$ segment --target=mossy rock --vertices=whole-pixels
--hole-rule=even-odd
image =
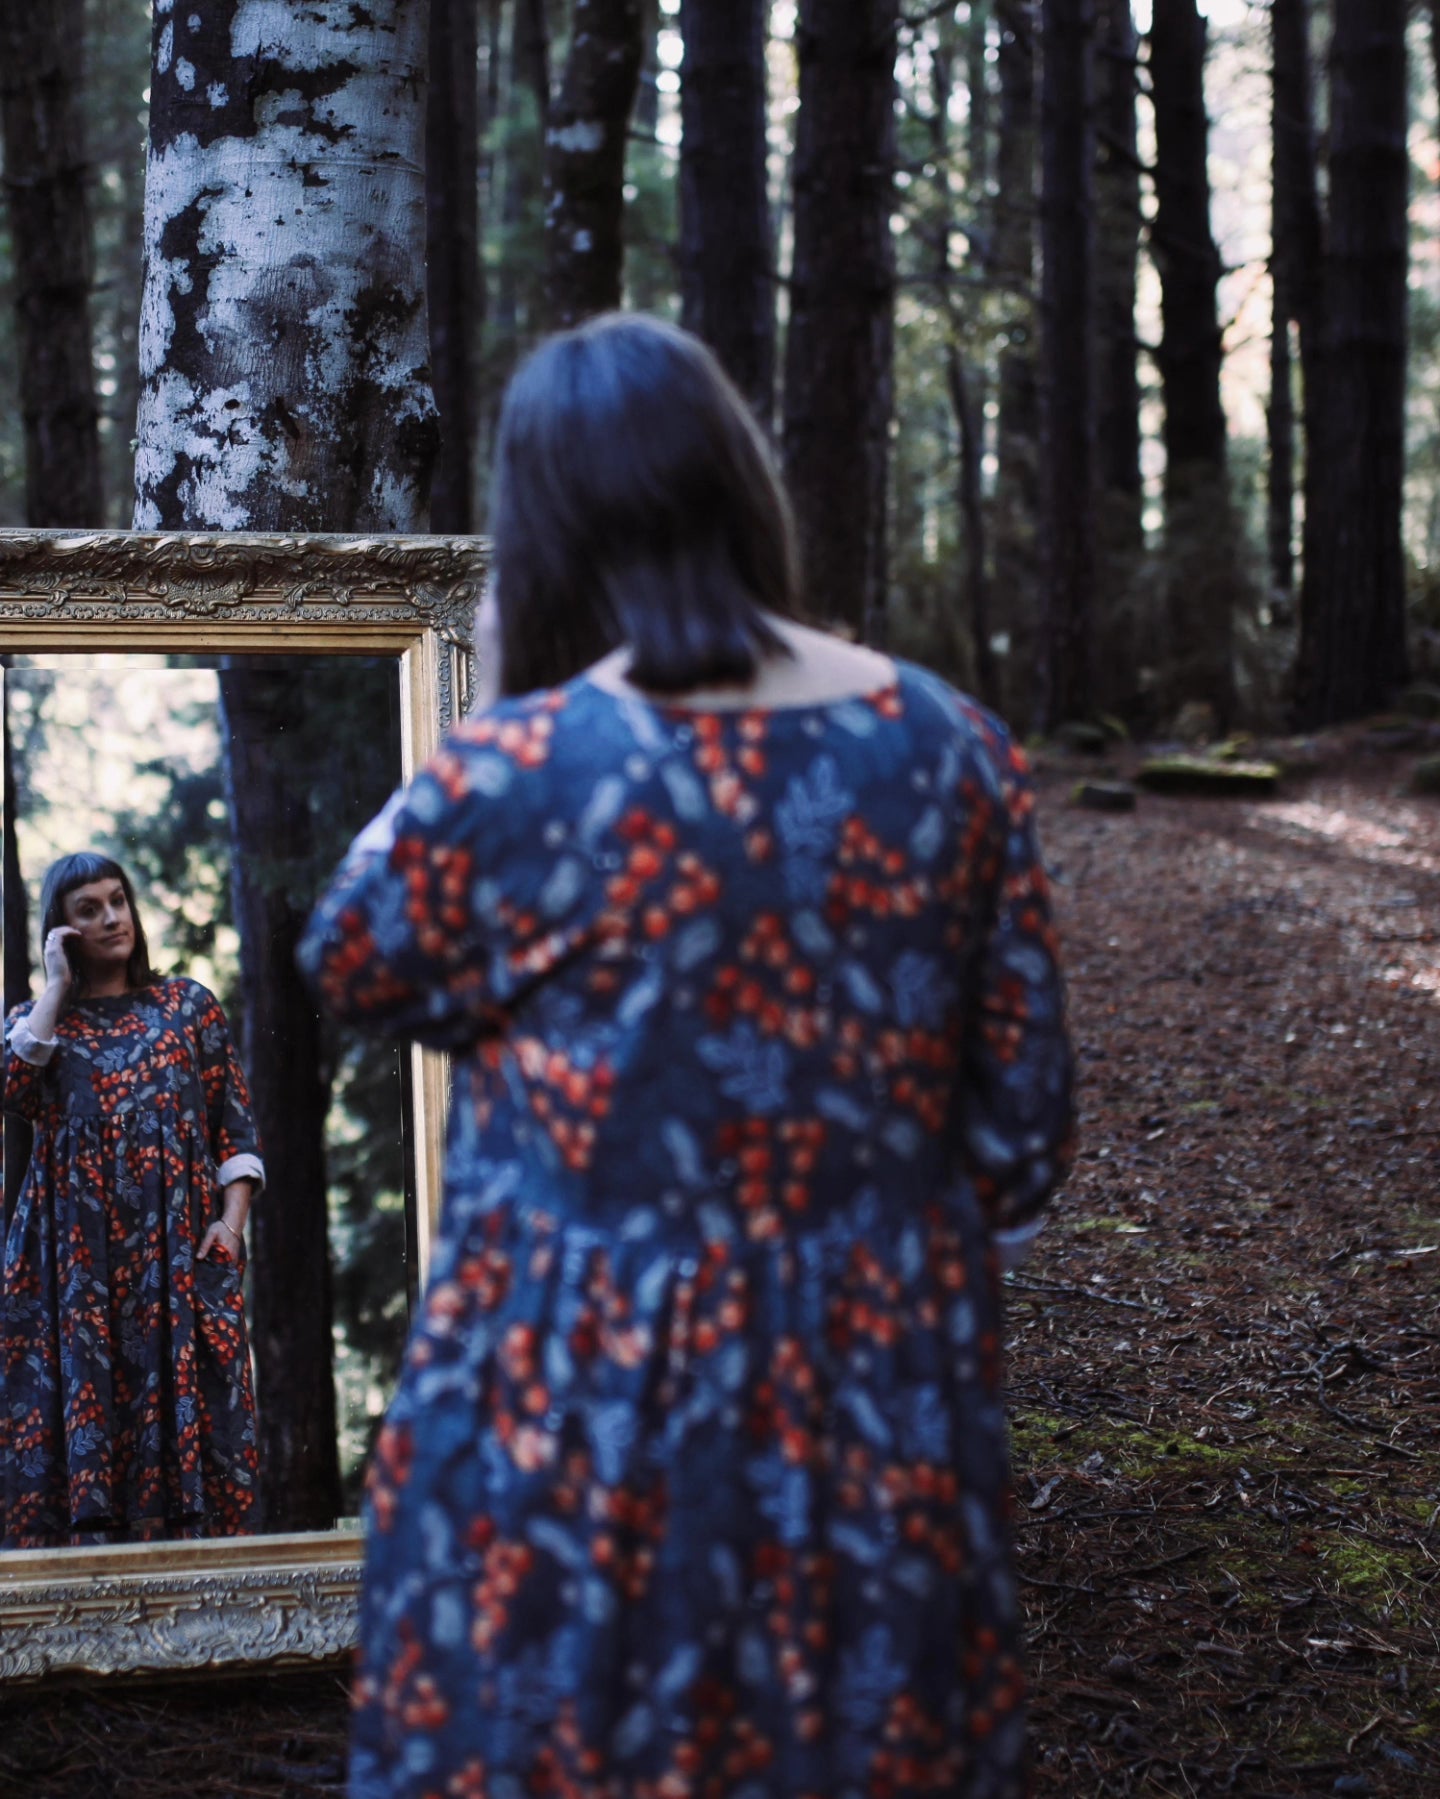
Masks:
[[[1418,761],[1411,773],[1409,787],[1412,793],[1429,797],[1440,797],[1440,756],[1430,756]]]
[[[1440,722],[1440,687],[1425,683],[1416,683],[1407,688],[1401,695],[1398,702],[1398,710],[1409,718],[1432,722]]]
[[[1187,756],[1169,756],[1151,759],[1143,764],[1136,778],[1141,786],[1155,793],[1192,796],[1257,798],[1271,795],[1277,790],[1281,770],[1272,763],[1229,761]]]
[[[1063,723],[1056,728],[1054,735],[1055,743],[1064,750],[1073,754],[1102,755],[1111,747],[1112,737],[1102,725],[1085,720],[1071,720]]]
[[[1080,782],[1073,791],[1073,802],[1082,808],[1109,813],[1123,813],[1135,811],[1137,802],[1136,790],[1126,782],[1092,782]]]

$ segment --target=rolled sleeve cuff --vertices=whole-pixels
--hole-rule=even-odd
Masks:
[[[217,1169],[217,1178],[222,1187],[240,1179],[249,1179],[255,1181],[257,1192],[265,1186],[265,1176],[263,1164],[259,1157],[249,1152],[242,1152],[226,1159]]]
[[[27,1020],[21,1019],[15,1024],[10,1040],[12,1049],[24,1061],[35,1066],[44,1066],[49,1062],[57,1046],[57,1039],[41,1040],[31,1030]]]
[[[1011,1271],[1022,1265],[1028,1257],[1042,1227],[1042,1220],[1036,1219],[1022,1225],[998,1229],[992,1233],[992,1242],[1002,1271]]]

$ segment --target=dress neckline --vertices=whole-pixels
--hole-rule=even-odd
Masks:
[[[636,704],[675,720],[801,716],[811,716],[849,705],[878,703],[898,693],[902,679],[901,666],[892,659],[893,671],[888,679],[877,685],[820,699],[761,704],[747,702],[730,705],[695,706],[683,700],[649,695],[636,688],[621,692],[593,678],[587,670],[576,678],[574,684],[619,704]]]

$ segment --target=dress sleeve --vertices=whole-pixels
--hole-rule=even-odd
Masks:
[[[1034,794],[1024,753],[1008,742],[1000,747],[1004,838],[989,925],[980,956],[971,1026],[966,1044],[962,1124],[965,1155],[1003,1263],[1021,1260],[1037,1230],[1039,1210],[1067,1172],[1074,1148],[1073,1071],[1056,937],[1051,919],[1048,886],[1034,830]]]
[[[459,1049],[492,1029],[524,973],[524,953],[515,953],[535,929],[535,920],[506,903],[484,865],[493,859],[497,801],[470,783],[464,750],[447,744],[401,796],[360,834],[315,910],[296,954],[300,967],[330,1015],[369,1033],[410,1038],[439,1049]]]
[[[5,1075],[3,1109],[34,1120],[40,1110],[43,1072],[57,1048],[55,1040],[46,1041],[36,1038],[29,1028],[30,1003],[24,1003],[11,1011],[5,1020]]]
[[[260,1144],[247,1082],[223,1009],[214,996],[201,989],[202,999],[198,1027],[201,1058],[201,1078],[205,1099],[211,1152],[217,1166],[217,1178],[222,1187],[235,1180],[252,1179],[260,1189],[266,1183]]]

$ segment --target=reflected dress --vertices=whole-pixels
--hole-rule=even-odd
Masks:
[[[351,1799],[781,1799],[790,1796],[1012,1795],[1024,1792],[1025,1747],[1000,1374],[997,1240],[1025,1237],[1068,1157],[1072,1082],[1059,976],[1023,758],[997,721],[935,678],[903,664],[895,684],[864,698],[784,709],[699,713],[617,697],[586,680],[499,705],[455,731],[391,814],[389,846],[362,838],[314,917],[300,958],[330,1008],[353,1022],[455,1050],[443,1213],[425,1301],[370,1469]]]
[[[52,1044],[39,1042],[28,1028],[29,1002],[7,1017],[4,1107],[28,1118],[35,1134],[30,1164],[6,1238],[0,1312],[0,1520],[5,1548],[242,1534],[255,1528],[257,1469],[254,1410],[240,1268],[222,1244],[200,1262],[193,1253],[221,1207],[224,1184],[246,1177],[264,1183],[246,1081],[220,1004],[202,985],[183,979],[157,979],[133,993],[71,1002],[60,1015]]]

